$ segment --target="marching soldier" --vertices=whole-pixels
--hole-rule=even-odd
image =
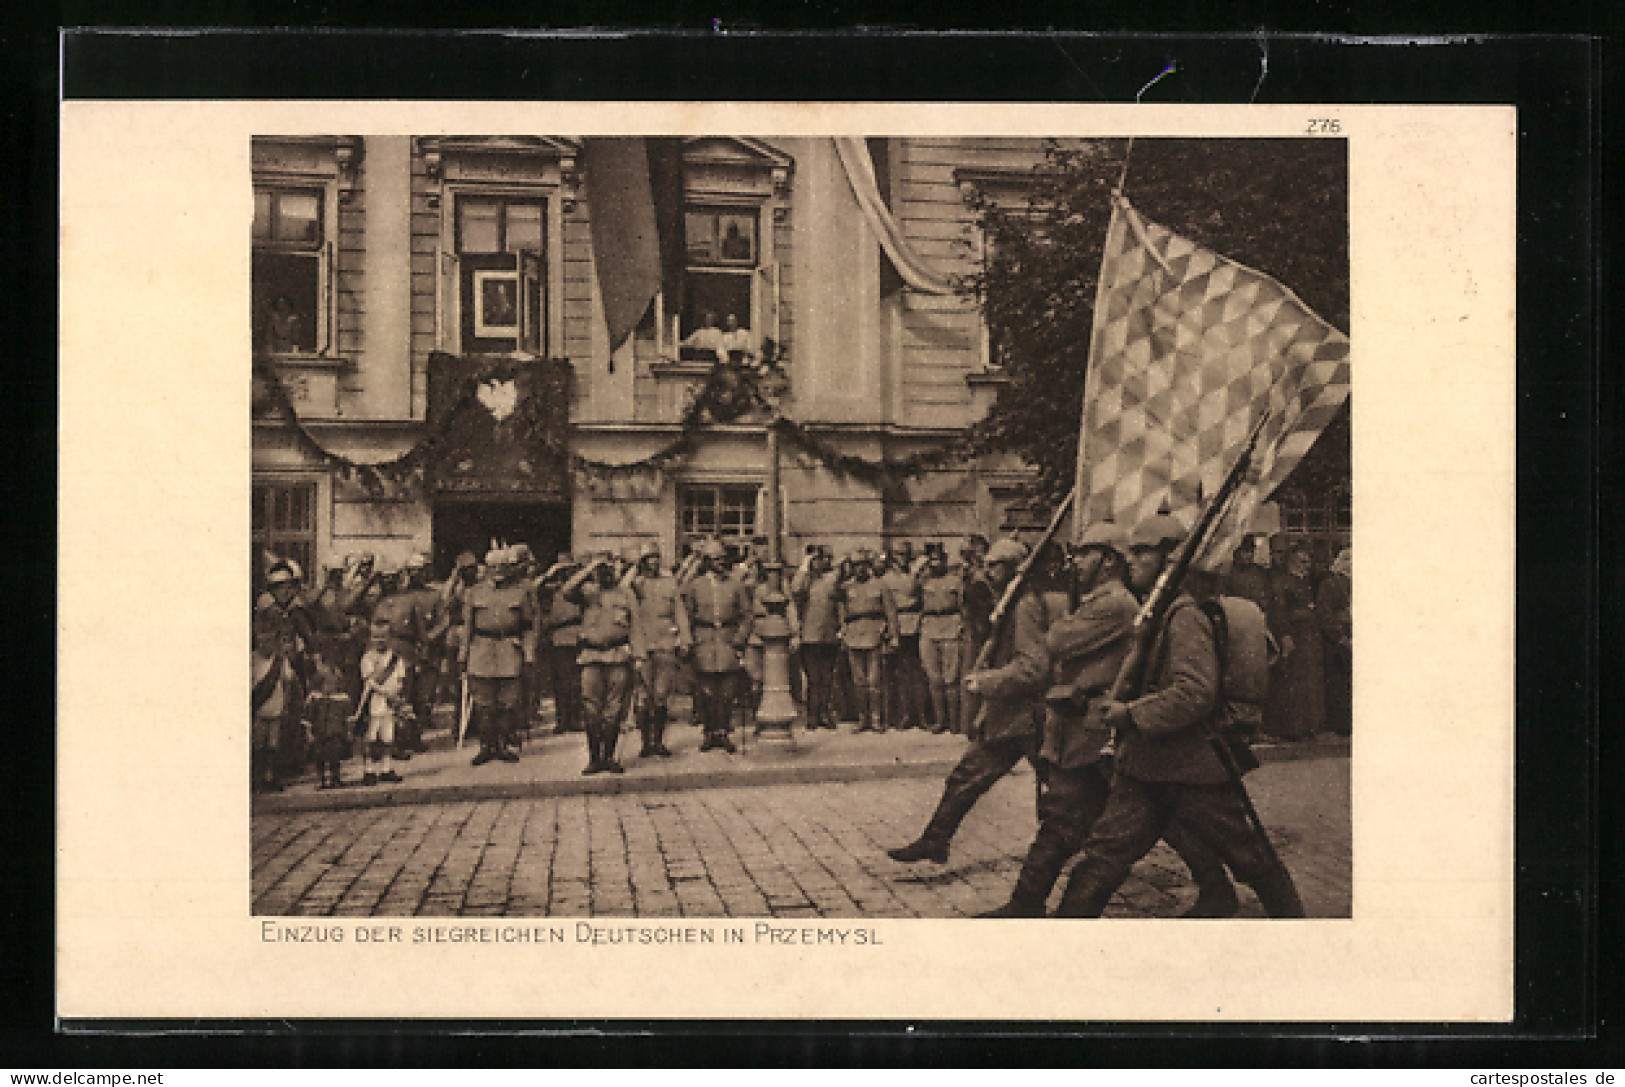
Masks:
[[[922,667],[926,675],[936,723],[931,731],[938,734],[958,728],[960,710],[959,683],[964,625],[961,613],[963,605],[963,580],[948,570],[946,548],[941,543],[927,544],[927,563],[918,580],[921,605],[919,648]]]
[[[617,584],[617,571],[611,555],[602,555],[572,576],[562,588],[559,594],[582,608],[581,635],[578,663],[581,670],[581,693],[589,756],[583,775],[605,772],[624,774],[624,768],[614,757],[634,665],[646,668],[647,658],[637,620],[638,603],[631,592]]]
[[[836,668],[840,655],[838,601],[839,580],[832,568],[830,552],[821,546],[809,549],[791,583],[791,597],[797,604],[800,620],[800,649],[806,672],[806,714],[808,729],[836,729],[836,713],[834,702]]]
[[[637,623],[642,632],[647,659],[638,678],[646,694],[639,724],[642,737],[641,757],[672,757],[662,738],[668,721],[668,705],[677,671],[679,657],[689,655],[693,645],[688,612],[680,597],[680,588],[676,580],[662,570],[660,550],[655,543],[646,543],[640,551],[636,572],[631,584],[637,603]]]
[[[685,604],[688,609],[694,645],[693,657],[697,675],[696,705],[705,733],[701,751],[721,748],[732,754],[736,749],[730,735],[736,678],[742,671],[740,651],[748,641],[752,625],[750,601],[739,584],[725,575],[726,549],[715,539],[706,541],[701,550],[700,572],[684,589]]]
[[[970,746],[946,780],[941,799],[925,830],[915,842],[887,851],[893,859],[904,862],[924,860],[946,863],[952,837],[977,801],[1024,757],[1035,763],[1038,749],[1034,710],[1046,686],[1050,661],[1045,641],[1048,619],[1043,601],[1033,587],[1023,586],[1011,609],[1010,620],[998,630],[988,669],[970,672],[965,681],[966,690],[981,697]],[[1027,555],[1027,548],[1015,539],[1001,539],[989,550],[986,561],[992,590],[1002,593]]]
[[[842,586],[838,598],[842,627],[842,640],[846,648],[858,696],[859,724],[857,730],[884,732],[886,728],[881,702],[883,653],[897,651],[899,625],[895,602],[883,582],[873,576],[875,554],[866,548],[856,554],[853,565],[853,578]]]
[[[1118,736],[1114,775],[1105,808],[1095,821],[1063,895],[1058,916],[1098,917],[1133,868],[1177,818],[1193,837],[1212,848],[1239,879],[1251,885],[1271,917],[1301,917],[1305,913],[1291,876],[1267,840],[1251,822],[1244,787],[1214,749],[1213,734],[1221,729],[1220,666],[1212,624],[1189,593],[1181,593],[1168,609],[1152,642],[1144,693],[1126,702],[1102,700],[1090,709],[1097,727]],[[1186,531],[1173,517],[1159,514],[1135,531],[1131,543],[1128,586],[1143,600]]]
[[[555,703],[555,734],[582,730],[580,673],[577,661],[581,628],[581,610],[578,604],[565,598],[562,592],[546,590],[558,579],[576,571],[578,565],[570,554],[560,553],[553,567],[543,575],[540,585],[541,605],[544,609],[548,676]]]
[[[881,580],[893,597],[898,619],[897,648],[885,660],[885,682],[887,717],[892,724],[904,729],[921,727],[925,708],[922,704],[921,637],[922,599],[917,576],[919,572],[909,543],[903,540],[892,555]]]
[[[469,591],[465,608],[463,662],[471,693],[481,747],[472,763],[480,766],[494,759],[515,763],[520,756],[507,745],[520,707],[522,669],[535,653],[535,616],[528,590],[512,581],[513,567],[508,549],[493,548],[485,558],[491,581],[475,584]]]

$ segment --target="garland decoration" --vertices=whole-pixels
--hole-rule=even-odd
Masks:
[[[715,363],[684,409],[677,436],[650,456],[630,461],[606,461],[584,456],[566,445],[567,409],[574,373],[568,360],[544,359],[533,379],[532,393],[517,398],[510,413],[496,422],[504,440],[585,477],[602,480],[666,471],[696,451],[707,429],[756,414],[786,442],[835,475],[881,487],[933,470],[962,463],[981,451],[975,426],[943,447],[897,460],[872,461],[836,450],[802,424],[779,413],[771,399],[789,386],[779,355],[770,340],[760,360],[741,355]],[[462,448],[472,423],[486,411],[479,398],[481,386],[518,380],[523,370],[538,364],[495,355],[470,367],[446,397],[431,396],[431,411],[420,439],[396,457],[376,462],[358,461],[324,446],[306,427],[278,373],[268,360],[255,358],[253,373],[256,380],[255,413],[273,415],[289,430],[302,453],[346,481],[359,483],[374,498],[422,495],[444,458]],[[430,359],[431,376],[465,360],[436,352]],[[437,398],[445,405],[433,410]]]

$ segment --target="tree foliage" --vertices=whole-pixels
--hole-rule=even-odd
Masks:
[[[1327,321],[1348,331],[1347,145],[1339,139],[1137,139],[1124,177],[1125,140],[1073,146],[1052,145],[1032,174],[1027,201],[1014,206],[981,195],[975,207],[987,246],[982,272],[967,285],[983,305],[995,353],[1009,381],[974,436],[980,449],[1016,451],[1039,469],[1035,491],[1056,500],[1072,485],[1096,292],[1113,188],[1123,176],[1125,195],[1143,215],[1238,262],[1273,275]],[[1345,407],[1281,490],[1320,495],[1348,484],[1348,414]]]

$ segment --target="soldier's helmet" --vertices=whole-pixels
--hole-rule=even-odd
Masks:
[[[1130,536],[1129,542],[1130,548],[1151,548],[1174,545],[1183,540],[1187,532],[1185,526],[1170,514],[1159,513],[1136,526]]]
[[[993,543],[986,554],[985,562],[990,565],[1004,562],[1019,563],[1027,557],[1028,549],[1022,542],[1012,537],[1004,537]]]
[[[490,568],[505,565],[510,561],[510,553],[508,548],[499,546],[492,546],[488,551],[485,557],[485,565]]]
[[[296,581],[298,578],[290,562],[285,560],[279,560],[272,565],[266,576],[266,585],[272,585]]]
[[[639,547],[636,557],[637,562],[640,564],[645,560],[652,558],[658,561],[661,557],[660,547],[655,543],[651,541],[646,541]]]
[[[718,539],[707,539],[701,547],[701,556],[716,562],[727,558],[727,551],[725,547]]]
[[[416,552],[410,556],[406,563],[404,568],[409,571],[414,571],[426,569],[429,565],[429,560],[427,555],[422,552]]]
[[[1097,547],[1111,550],[1119,555],[1127,555],[1128,545],[1124,532],[1112,521],[1099,521],[1090,524],[1079,537],[1076,547],[1081,550],[1091,547]]]
[[[474,554],[470,551],[465,550],[458,555],[455,561],[455,567],[458,569],[477,566],[479,561]]]
[[[524,543],[519,543],[509,548],[510,557],[510,561],[518,563],[527,562],[531,561],[533,557],[529,545]]]

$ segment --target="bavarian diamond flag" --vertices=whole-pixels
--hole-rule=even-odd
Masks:
[[[1189,527],[1195,523],[1205,497],[1214,496],[1260,418],[1267,416],[1249,470],[1199,559],[1207,567],[1234,551],[1258,507],[1297,465],[1349,394],[1349,338],[1309,310],[1292,292],[1269,276],[1225,258],[1142,217],[1125,199],[1117,198],[1107,234],[1095,310],[1080,437],[1075,530],[1106,519],[1129,531],[1164,507]]]

